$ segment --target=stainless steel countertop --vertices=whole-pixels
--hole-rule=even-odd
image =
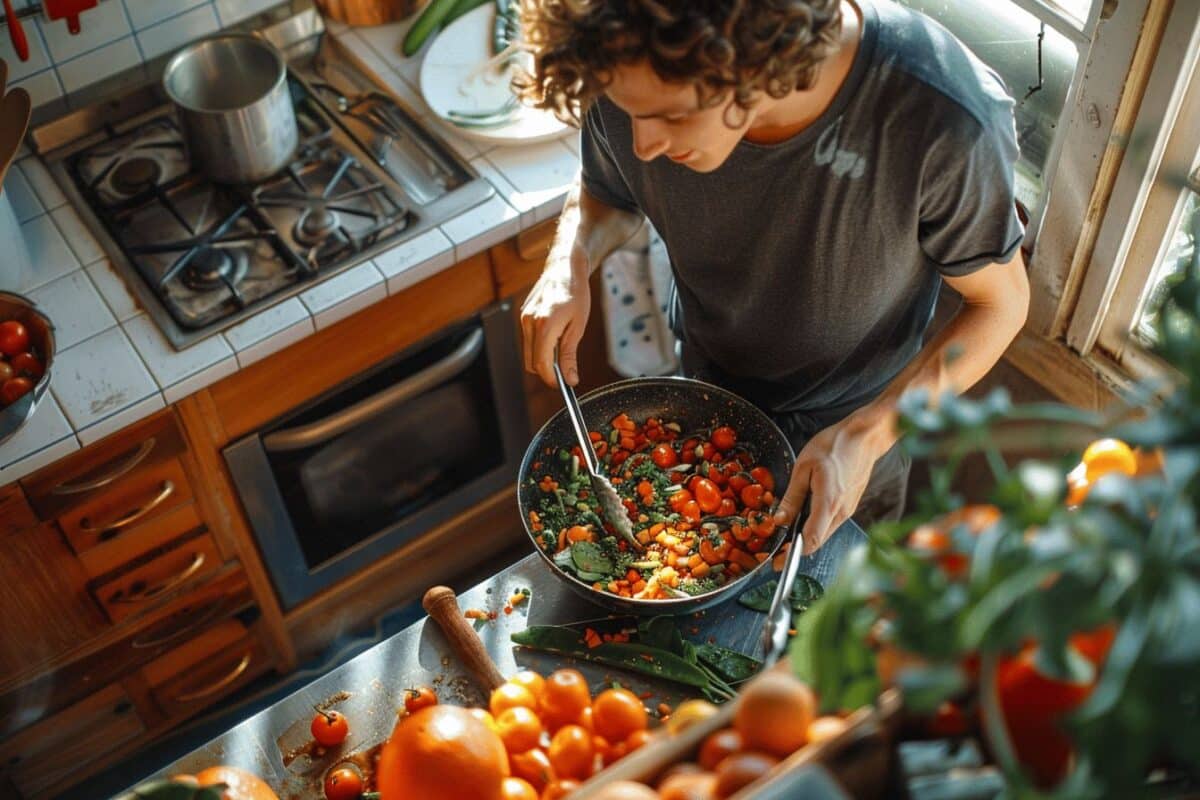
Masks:
[[[370,749],[389,736],[406,688],[423,684],[433,685],[441,701],[461,705],[486,705],[486,700],[454,658],[437,624],[427,616],[145,779],[189,773],[220,763],[243,767],[263,777],[284,800],[321,799],[321,778],[327,769],[352,754]],[[477,623],[477,631],[504,676],[529,667],[545,675],[568,662],[586,675],[594,691],[616,680],[638,693],[652,692],[645,705],[652,709],[663,701],[673,706],[690,695],[680,687],[609,668],[516,648],[509,635],[530,625],[574,622],[605,617],[608,613],[574,593],[546,567],[536,555],[532,554],[459,596],[461,608],[484,608],[500,612],[495,620]],[[697,641],[712,640],[757,657],[763,614],[746,609],[733,600],[718,607],[679,619],[684,636]],[[347,716],[351,733],[344,744],[315,759],[302,754],[285,767],[283,753],[293,753],[311,739],[308,728],[316,706],[329,704]],[[828,585],[846,548],[865,538],[860,528],[849,520],[817,554],[802,560],[801,571]],[[506,616],[502,610],[508,597],[521,586],[531,589],[532,599]]]

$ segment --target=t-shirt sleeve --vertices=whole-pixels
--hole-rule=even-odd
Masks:
[[[933,266],[942,274],[951,277],[967,275],[989,264],[1009,261],[1023,240],[1024,230],[1016,211],[1015,168],[1019,153],[1010,102],[995,102],[992,115],[981,125],[974,117],[966,118],[940,139],[930,151],[923,173],[919,238],[922,249]]]
[[[585,114],[580,137],[582,187],[603,203],[625,211],[639,212],[639,208],[617,164],[606,133],[599,103],[594,103]]]

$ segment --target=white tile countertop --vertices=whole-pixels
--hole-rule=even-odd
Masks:
[[[411,21],[356,30],[331,23],[330,27],[389,88],[497,189],[495,197],[428,231],[180,352],[172,347],[126,289],[101,248],[36,156],[26,154],[10,171],[3,190],[9,193],[38,274],[37,284],[26,292],[54,321],[59,341],[49,390],[30,421],[0,447],[0,486],[25,476],[390,295],[395,294],[558,213],[578,166],[576,134],[568,131],[561,139],[526,145],[498,146],[461,136],[432,114],[418,92],[420,56],[408,60],[400,52],[400,42]]]

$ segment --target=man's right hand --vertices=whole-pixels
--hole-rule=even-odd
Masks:
[[[522,306],[521,319],[525,368],[539,375],[546,385],[557,386],[553,366],[556,344],[559,352],[559,365],[568,384],[576,386],[579,380],[577,352],[590,312],[589,276],[591,271],[587,256],[578,245],[571,248],[569,259],[553,259],[546,267]]]

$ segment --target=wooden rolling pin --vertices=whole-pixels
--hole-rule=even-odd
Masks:
[[[452,588],[445,586],[435,586],[425,593],[422,604],[430,617],[436,621],[451,645],[452,650],[487,696],[495,689],[504,683],[505,679],[486,650],[482,641],[464,616]]]

